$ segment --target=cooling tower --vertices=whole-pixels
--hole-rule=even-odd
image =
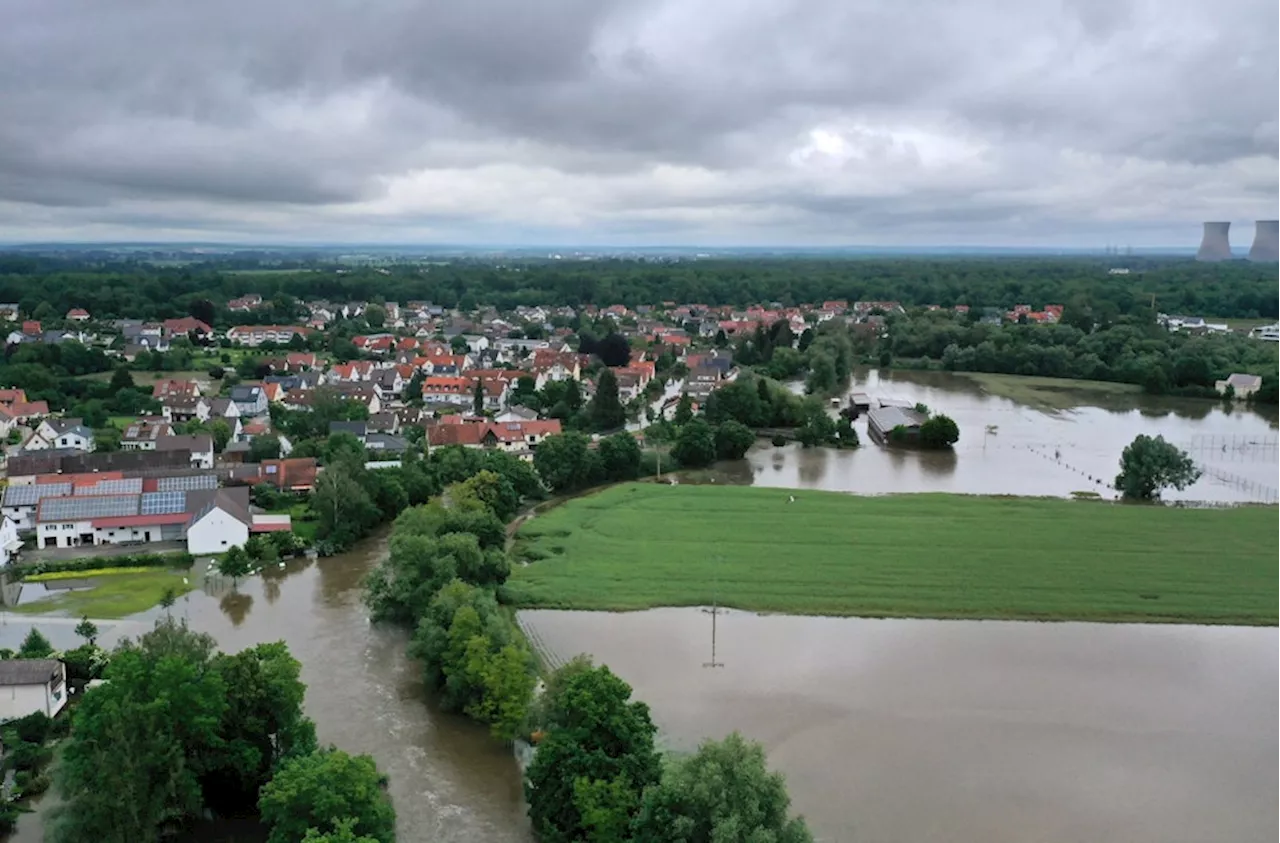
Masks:
[[[1233,259],[1229,239],[1230,222],[1206,222],[1203,224],[1204,230],[1203,239],[1196,257],[1196,261],[1209,262],[1217,262]]]
[[[1277,262],[1280,258],[1280,221],[1274,220],[1260,220],[1256,222],[1255,238],[1248,255],[1248,260],[1256,262]]]

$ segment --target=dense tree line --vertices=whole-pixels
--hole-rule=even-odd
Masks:
[[[1122,317],[1109,324],[1081,327],[1064,322],[1052,325],[988,325],[957,318],[949,314],[928,313],[889,320],[888,336],[879,345],[895,366],[912,366],[928,360],[948,370],[982,372],[1124,382],[1141,385],[1151,393],[1213,394],[1214,383],[1235,371],[1275,376],[1275,346],[1230,333],[1197,335],[1169,331],[1147,319]]]
[[[254,318],[275,319],[290,314],[299,299],[430,301],[449,307],[584,304],[656,305],[664,301],[718,305],[776,301],[787,305],[828,300],[899,301],[906,305],[966,305],[1006,309],[1021,303],[1037,307],[1081,297],[1099,309],[1125,314],[1150,307],[1153,295],[1161,311],[1243,318],[1276,318],[1275,266],[1235,262],[1208,265],[1181,258],[988,258],[724,259],[658,263],[617,259],[572,262],[522,260],[498,264],[463,260],[422,265],[409,262],[378,269],[347,267],[316,261],[294,273],[238,274],[223,270],[244,269],[245,257],[165,267],[137,261],[37,257],[0,253],[0,301],[17,302],[28,315],[47,305],[43,312],[61,317],[71,307],[84,307],[99,318],[166,318],[195,313],[222,326],[238,319],[224,309],[226,300],[249,292],[262,295],[269,306]],[[1120,264],[1133,270],[1130,275],[1109,275],[1108,269]]]
[[[394,843],[394,814],[372,760],[317,747],[314,725],[301,713],[305,687],[299,679],[300,667],[283,643],[261,644],[233,655],[217,652],[214,640],[168,618],[136,641],[124,640],[111,655],[104,684],[86,691],[73,716],[71,734],[57,774],[64,801],[52,820],[50,838],[58,843],[128,843],[157,839],[204,815],[242,816],[258,808],[270,831],[269,843],[294,843],[310,832],[320,836],[344,827],[379,843]]]

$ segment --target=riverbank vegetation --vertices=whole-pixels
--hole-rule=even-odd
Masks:
[[[521,607],[623,610],[718,603],[747,610],[809,614],[909,617],[1276,624],[1274,565],[1278,554],[1275,507],[1200,509],[1074,501],[925,494],[872,497],[754,488],[626,484],[568,502],[524,523],[517,536],[517,553],[530,564],[515,566],[505,593]]]
[[[699,767],[675,766],[667,779],[653,741],[655,730],[645,704],[630,700],[631,688],[607,669],[576,659],[546,678],[545,690],[538,695],[538,661],[508,610],[498,604],[511,570],[504,526],[516,509],[502,503],[507,480],[493,471],[482,471],[467,480],[452,484],[427,504],[405,510],[395,521],[387,556],[367,578],[365,598],[374,621],[392,622],[414,630],[409,652],[422,663],[427,686],[437,692],[444,710],[461,712],[489,726],[495,739],[525,739],[537,746],[525,782],[531,822],[541,841],[659,841],[672,827],[685,830],[679,839],[716,839],[732,831],[732,839],[761,839],[805,843],[811,839],[802,821],[787,818],[788,799],[780,777],[766,774],[762,750],[746,748],[740,739],[700,749],[698,756],[710,769],[726,751],[744,761],[715,786],[694,790],[688,775]]]
[[[217,651],[214,640],[168,618],[135,641],[125,640],[112,652],[103,684],[86,691],[74,711],[70,737],[55,776],[65,802],[54,811],[47,838],[55,843],[128,843],[158,839],[211,812],[216,816],[243,816],[259,809],[270,830],[269,843],[291,843],[346,828],[361,840],[394,843],[394,814],[371,759],[317,747],[313,723],[301,713],[305,689],[299,678],[300,668],[283,643],[261,644],[231,656]]]

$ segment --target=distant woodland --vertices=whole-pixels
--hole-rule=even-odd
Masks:
[[[427,301],[447,307],[610,304],[657,305],[664,301],[713,305],[776,302],[787,305],[828,300],[897,301],[908,307],[927,305],[1009,308],[1015,305],[1065,304],[1102,314],[1145,316],[1152,311],[1224,318],[1277,318],[1276,266],[1241,263],[1199,264],[1184,258],[936,258],[695,260],[670,262],[628,260],[408,263],[372,267],[338,266],[331,262],[309,266],[246,266],[243,258],[163,266],[149,263],[39,257],[0,252],[0,302],[19,303],[25,315],[60,317],[73,307],[87,308],[95,318],[162,318],[212,312],[219,327],[235,321],[224,306],[228,299],[255,292],[274,304],[267,312],[290,313],[297,299]],[[1128,275],[1112,275],[1107,271],[1116,265],[1131,269]]]

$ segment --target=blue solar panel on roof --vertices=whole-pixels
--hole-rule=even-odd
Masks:
[[[78,495],[129,494],[138,494],[142,492],[143,482],[142,478],[125,478],[119,479],[101,480],[91,486],[84,486],[74,492]]]
[[[136,515],[138,511],[139,495],[107,495],[105,496],[91,496],[47,498],[41,502],[39,513],[40,520],[47,521],[87,519]]]
[[[72,483],[51,483],[49,484],[37,484],[14,486],[7,487],[4,491],[2,506],[32,506],[44,497],[57,497],[69,495],[72,489]]]
[[[168,514],[184,512],[186,502],[186,493],[182,491],[167,491],[163,492],[146,493],[141,496],[140,515]]]
[[[157,482],[157,491],[161,492],[174,491],[187,491],[205,489],[213,489],[217,487],[217,477],[213,474],[205,474],[203,475],[177,476],[160,478]]]

